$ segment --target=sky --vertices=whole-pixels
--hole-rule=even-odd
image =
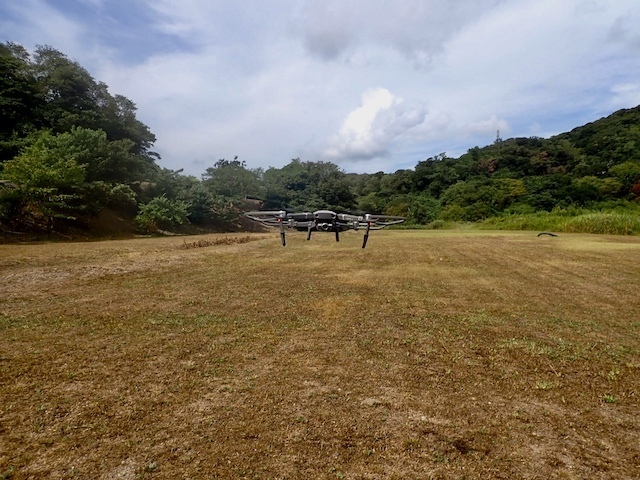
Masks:
[[[112,95],[121,94],[137,104],[137,117],[155,134],[160,166],[198,176],[220,159],[240,159],[250,168],[282,167],[294,159],[333,162],[349,173],[391,172],[414,167],[420,161],[443,153],[455,159],[472,147],[493,144],[499,131],[500,138],[553,136],[640,103],[640,1],[636,0],[18,0],[0,0],[0,40],[19,43],[33,53],[37,45],[50,45],[87,69],[96,80],[107,84]]]

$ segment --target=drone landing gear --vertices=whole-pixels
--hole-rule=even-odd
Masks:
[[[280,219],[279,217],[278,222],[280,225],[280,234],[283,248],[286,245],[285,231],[284,229],[285,227],[283,222],[281,218]]]
[[[363,238],[362,250],[363,249],[367,246],[366,245],[368,240],[370,228],[371,226],[371,222],[367,222],[367,226],[365,234]]]

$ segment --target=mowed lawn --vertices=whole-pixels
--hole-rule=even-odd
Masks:
[[[0,478],[173,479],[187,478],[308,479],[548,479],[631,479],[640,477],[640,238],[563,234],[556,238],[526,233],[463,231],[373,231],[366,249],[361,250],[362,232],[348,232],[336,243],[331,234],[315,234],[309,243],[305,233],[290,233],[284,249],[275,231],[225,243],[217,236],[0,246]]]

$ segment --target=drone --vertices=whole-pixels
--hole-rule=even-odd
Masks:
[[[312,212],[293,213],[283,210],[277,211],[255,211],[244,213],[248,218],[268,226],[278,226],[280,231],[282,246],[286,246],[285,227],[301,230],[307,230],[307,240],[311,239],[312,230],[323,232],[334,232],[336,241],[339,242],[339,235],[341,231],[352,229],[357,231],[362,227],[366,229],[363,239],[362,248],[366,247],[370,230],[379,230],[388,226],[405,222],[405,217],[372,214],[356,215],[335,212],[328,210],[319,210]]]

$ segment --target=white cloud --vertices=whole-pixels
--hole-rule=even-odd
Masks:
[[[345,119],[338,133],[330,139],[323,155],[330,159],[342,161],[363,160],[375,157],[387,155],[392,142],[409,130],[424,121],[426,110],[422,104],[408,104],[402,99],[393,95],[389,90],[382,88],[375,88],[368,90],[362,94],[360,106],[351,112]]]

